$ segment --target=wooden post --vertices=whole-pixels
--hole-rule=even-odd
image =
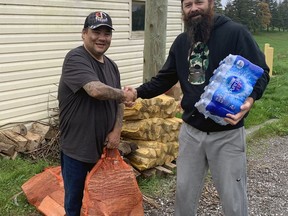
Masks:
[[[155,76],[162,67],[164,63],[166,55],[165,48],[166,50],[166,36],[167,16],[168,0],[146,0],[145,23],[145,28],[144,51],[143,74],[143,81],[144,83],[150,80],[154,76]]]
[[[264,49],[265,59],[267,64],[270,69],[269,75],[272,76],[273,67],[273,63],[274,49],[274,48],[269,46],[271,45],[267,43],[265,43]]]

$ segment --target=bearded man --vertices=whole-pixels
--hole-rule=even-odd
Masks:
[[[185,26],[185,31],[176,38],[170,49],[168,57],[162,69],[148,82],[135,89],[126,86],[126,89],[134,91],[135,96],[142,98],[152,98],[167,91],[179,81],[183,95],[181,103],[184,112],[182,116],[183,122],[179,134],[179,153],[177,159],[177,178],[175,216],[196,216],[198,204],[207,172],[209,168],[213,181],[219,194],[225,216],[248,216],[246,176],[246,143],[244,121],[255,100],[260,99],[269,81],[269,69],[265,61],[265,57],[249,32],[241,25],[224,16],[214,15],[214,0],[181,0],[183,19]],[[219,63],[229,54],[240,55],[263,69],[264,73],[258,80],[250,95],[241,107],[241,111],[235,115],[227,114],[225,120],[228,124],[224,126],[216,123],[211,119],[198,112],[194,105],[198,101]]]

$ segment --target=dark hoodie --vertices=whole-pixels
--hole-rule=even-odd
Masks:
[[[209,51],[208,61],[209,63],[207,70],[205,72],[205,83],[200,85],[193,85],[188,82],[189,67],[188,58],[190,43],[186,32],[180,34],[175,40],[170,49],[168,57],[163,67],[156,76],[152,78],[149,82],[143,84],[137,88],[138,97],[145,98],[151,98],[166,92],[168,90],[179,80],[183,94],[181,105],[184,111],[182,118],[188,124],[202,131],[208,132],[229,130],[241,127],[244,124],[243,119],[235,126],[229,124],[225,126],[219,125],[209,118],[206,119],[203,114],[199,113],[197,109],[194,105],[200,99],[200,95],[204,92],[204,88],[209,82],[210,77],[213,75],[213,71],[218,67],[221,60],[222,60],[230,54],[236,55],[240,55],[247,59],[251,62],[263,68],[265,72],[257,82],[250,96],[255,100],[260,99],[269,81],[269,69],[265,62],[265,58],[249,31],[242,25],[234,22],[230,19],[228,17],[216,15],[214,18],[214,22],[213,27],[209,41],[207,43]]]

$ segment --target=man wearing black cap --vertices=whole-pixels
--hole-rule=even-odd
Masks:
[[[86,18],[82,32],[83,45],[69,51],[64,60],[58,91],[60,129],[61,165],[65,191],[65,210],[67,216],[79,216],[82,204],[84,184],[87,172],[91,170],[100,157],[102,153],[105,143],[108,148],[117,148],[119,144],[121,131],[123,112],[123,102],[134,100],[134,95],[130,92],[121,90],[120,81],[120,76],[117,65],[104,54],[110,46],[112,37],[112,21],[110,17],[107,13],[100,11],[89,14]]]
[[[192,216],[196,215],[199,200],[207,171],[210,170],[223,207],[224,215],[229,216],[248,216],[246,176],[246,146],[244,120],[256,99],[260,99],[269,81],[269,69],[265,62],[265,58],[250,33],[241,25],[224,16],[214,14],[214,0],[181,0],[183,19],[185,26],[185,31],[176,38],[171,47],[166,61],[159,73],[149,81],[134,90],[136,96],[143,98],[150,98],[166,92],[179,81],[183,94],[181,105],[184,111],[182,116],[183,122],[179,134],[179,154],[177,158],[177,180],[176,195],[175,216]],[[213,74],[214,70],[218,67],[220,62],[230,54],[240,55],[262,68],[264,72],[254,87],[252,92],[241,107],[241,111],[235,115],[227,114],[225,120],[227,125],[220,125],[200,113],[195,106]],[[126,88],[133,91],[131,87]]]

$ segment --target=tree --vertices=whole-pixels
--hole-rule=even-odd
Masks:
[[[224,14],[234,20],[235,20],[236,16],[235,8],[231,2],[228,2],[226,5],[224,12]]]
[[[278,30],[282,29],[284,32],[286,28],[287,30],[288,28],[288,14],[287,12],[288,8],[288,4],[287,0],[284,0],[283,2],[279,4],[278,8],[278,12],[279,26],[276,26],[280,29]]]
[[[250,31],[256,32],[260,30],[261,28],[259,17],[256,15],[259,14],[259,10],[258,5],[259,1],[257,0],[249,0],[248,3],[249,6],[248,7],[247,12],[248,10],[246,21],[247,19],[247,27],[248,27]]]
[[[233,20],[247,26],[249,30],[255,32],[260,30],[266,27],[267,30],[277,28],[284,31],[288,29],[288,0],[283,0],[278,3],[277,4],[278,0],[229,0],[224,10],[224,14],[229,17]]]
[[[235,1],[231,1],[231,3],[227,4],[226,9],[227,14],[226,15],[233,19],[235,21],[241,23],[246,26],[251,30],[256,31],[257,25],[257,23],[255,19],[256,13],[255,0],[233,0]]]
[[[288,0],[284,0],[281,4],[280,2],[280,7],[282,7],[282,14],[284,27],[283,25],[283,30],[284,32],[286,28],[287,31],[288,27],[288,11],[287,13],[288,9]]]
[[[221,0],[214,0],[214,9],[215,13],[222,14],[224,13],[222,5]]]
[[[263,2],[259,2],[258,4],[257,17],[259,20],[260,24],[263,28],[267,28],[268,29],[272,17],[270,12],[269,5],[267,3]]]
[[[271,14],[271,20],[270,25],[269,25],[272,30],[274,30],[274,29],[277,25],[278,10],[278,6],[277,1],[273,0],[267,0],[269,1],[265,1],[268,3],[270,12]]]

